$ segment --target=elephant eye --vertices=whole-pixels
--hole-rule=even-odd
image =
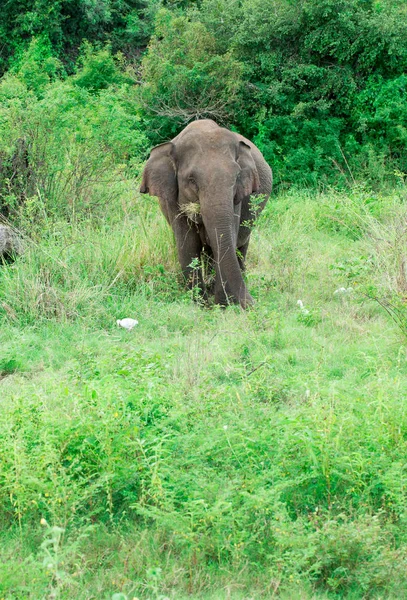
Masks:
[[[188,178],[189,183],[196,189],[198,189],[198,187],[195,179],[191,174]]]

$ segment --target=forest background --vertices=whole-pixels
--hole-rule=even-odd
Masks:
[[[407,170],[406,138],[407,116],[407,53],[406,4],[401,0],[284,1],[270,0],[205,0],[201,2],[173,2],[109,0],[69,0],[25,2],[21,0],[2,3],[0,30],[0,57],[2,124],[1,146],[3,182],[19,138],[23,138],[29,152],[34,152],[33,131],[25,131],[35,116],[59,119],[58,110],[81,122],[100,121],[114,113],[116,135],[107,142],[115,158],[127,166],[145,157],[150,146],[172,137],[192,118],[208,117],[235,128],[256,143],[275,170],[277,186],[347,184],[358,178],[375,183],[402,177]],[[64,128],[73,129],[65,117],[59,120],[60,140],[64,145]],[[13,204],[2,189],[3,204]],[[16,119],[10,128],[7,119]]]

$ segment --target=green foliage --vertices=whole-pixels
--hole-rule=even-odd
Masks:
[[[3,77],[0,83],[0,170],[2,177],[0,184],[0,207],[3,213],[16,219],[21,208],[20,218],[41,221],[49,215],[69,215],[73,218],[87,208],[102,207],[115,198],[126,169],[138,169],[141,154],[145,152],[148,142],[142,130],[140,115],[135,102],[133,87],[120,71],[108,49],[93,52],[88,46],[75,76],[64,80],[57,78],[52,81],[47,71],[48,64],[30,51],[23,57],[20,69]]]
[[[404,74],[394,79],[387,80],[379,75],[372,76],[367,82],[365,89],[358,95],[354,115],[356,121],[355,125],[366,141],[372,144],[376,151],[393,156],[402,171],[406,170],[407,164],[406,148],[407,130],[407,113],[405,100],[407,92],[407,78]]]
[[[46,40],[52,50],[52,54],[62,60],[68,70],[72,71],[80,47],[85,40],[94,44],[104,44],[110,40],[114,51],[123,50],[131,59],[136,55],[140,46],[145,45],[152,31],[152,22],[158,2],[141,0],[54,0],[50,2],[43,0],[11,0],[0,5],[0,45],[2,49],[0,59],[0,74],[4,73],[27,48],[32,37]]]
[[[407,368],[404,333],[375,299],[402,297],[405,292],[405,204],[403,191],[384,196],[357,189],[347,196],[334,191],[319,195],[296,191],[273,198],[254,229],[248,269],[248,286],[260,302],[249,312],[200,308],[176,283],[179,270],[170,233],[154,199],[135,197],[132,178],[118,190],[122,201],[105,205],[103,222],[97,208],[71,221],[43,220],[40,240],[15,262],[0,269],[1,343],[0,379],[3,409],[0,416],[0,519],[2,526],[0,589],[4,596],[24,590],[35,598],[53,594],[61,598],[122,594],[130,598],[189,597],[226,600],[226,586],[239,584],[242,596],[269,597],[276,587],[288,598],[369,597],[405,596],[407,552],[405,458]],[[131,333],[116,327],[116,318],[135,316],[140,323]],[[362,225],[350,234],[347,226],[330,227],[334,215],[347,224],[353,219]]]
[[[33,38],[27,49],[15,63],[11,73],[15,73],[24,84],[37,95],[40,95],[44,87],[51,81],[55,80],[62,70],[60,61],[52,56],[52,52],[51,47],[47,39],[42,38]]]
[[[276,185],[351,185],[363,179],[378,186],[395,179],[394,173],[407,173],[406,136],[407,122],[405,97],[406,93],[407,47],[406,11],[404,2],[364,0],[306,0],[294,3],[288,0],[204,0],[198,3],[151,0],[57,0],[49,4],[36,0],[33,6],[24,0],[12,0],[1,7],[0,42],[2,46],[2,72],[10,69],[38,96],[46,85],[66,73],[72,73],[76,84],[93,93],[113,85],[136,83],[140,86],[132,101],[142,113],[150,145],[175,136],[191,118],[209,117],[238,130],[256,143],[274,168]]]
[[[405,463],[407,367],[406,358],[407,237],[405,223],[407,47],[405,2],[362,0],[219,0],[151,2],[136,0],[57,0],[53,2],[12,0],[0,7],[0,212],[22,231],[25,252],[12,263],[0,265],[0,524],[0,596],[7,598],[199,598],[207,600],[258,598],[406,597],[407,551]],[[268,202],[253,231],[246,279],[257,304],[252,310],[204,308],[180,287],[180,270],[171,233],[154,199],[137,195],[137,178],[150,144],[175,136],[189,120],[209,116],[255,140],[271,164],[281,187],[299,183],[326,188],[324,193],[307,193],[296,187]],[[116,318],[135,317],[140,323],[131,333],[116,327]],[[397,189],[386,194],[372,191],[369,183],[383,184],[393,177]],[[348,194],[325,187],[329,182],[352,187]],[[203,257],[204,272],[210,280],[212,264]]]
[[[239,78],[243,67],[229,52],[221,53],[217,51],[215,35],[209,32],[203,23],[191,21],[184,16],[174,16],[167,10],[163,9],[157,13],[155,33],[150,42],[148,51],[142,63],[143,84],[141,98],[153,130],[150,134],[151,139],[154,135],[167,136],[174,135],[181,125],[192,119],[209,117],[222,120],[231,112],[231,108],[237,99],[241,83]]]
[[[73,80],[75,84],[92,92],[97,92],[112,85],[123,83],[125,81],[125,77],[119,69],[112,55],[109,47],[95,52],[92,47],[88,43],[83,46],[83,52],[78,62],[78,67],[76,75]]]
[[[400,122],[400,108],[397,115],[388,110],[386,115],[375,106],[369,106],[368,97],[374,104],[377,94],[368,91],[372,84],[372,78],[379,78],[384,87],[400,89],[396,82],[407,66],[406,41],[407,33],[403,23],[404,7],[390,4],[381,5],[355,0],[351,2],[313,1],[299,3],[275,2],[264,3],[251,0],[243,3],[242,14],[243,20],[234,37],[238,56],[246,64],[246,78],[252,85],[246,88],[246,114],[239,115],[236,120],[256,139],[270,161],[284,180],[305,182],[314,184],[322,179],[352,182],[353,170],[358,173],[366,162],[370,142],[376,151],[392,158],[391,137],[382,131],[381,148],[367,124],[381,114],[387,123],[386,127],[397,129]],[[366,168],[372,178],[378,178],[372,169]],[[397,95],[393,102],[397,105]]]
[[[219,2],[206,0],[188,13],[196,27],[200,22],[216,41],[216,51],[222,55],[229,53],[243,66],[242,83],[226,120],[256,142],[276,171],[277,182],[317,185],[323,182],[352,183],[359,173],[379,183],[388,178],[395,166],[405,173],[404,132],[405,127],[404,74],[407,67],[407,36],[404,4],[366,2],[361,0],[337,2],[332,0],[302,2],[246,0],[242,3],[230,0]],[[172,39],[171,57],[183,44]],[[159,45],[166,47],[167,33],[163,32]],[[153,54],[156,61],[161,62],[154,45]],[[379,166],[380,161],[390,163],[384,169]]]

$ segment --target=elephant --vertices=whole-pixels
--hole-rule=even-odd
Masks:
[[[265,205],[272,190],[272,171],[257,147],[243,136],[220,126],[209,118],[191,122],[172,140],[154,147],[144,168],[140,193],[158,197],[161,210],[174,232],[179,261],[188,287],[198,286],[205,298],[207,293],[201,270],[196,266],[203,251],[213,258],[215,269],[214,295],[216,304],[225,305],[234,303],[246,308],[255,302],[248,291],[243,277],[252,224]],[[251,194],[260,195],[256,203],[251,202]]]

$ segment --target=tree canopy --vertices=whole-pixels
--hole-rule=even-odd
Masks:
[[[68,79],[94,94],[109,88],[113,97],[118,86],[127,85],[131,92],[134,109],[141,117],[140,125],[152,145],[173,136],[192,118],[211,117],[253,139],[273,166],[279,183],[316,185],[322,182],[347,183],[359,175],[378,181],[407,172],[407,5],[401,0],[206,0],[192,2],[185,0],[34,0],[9,0],[0,8],[0,68],[4,78],[12,73],[20,78],[38,98],[53,81]]]

